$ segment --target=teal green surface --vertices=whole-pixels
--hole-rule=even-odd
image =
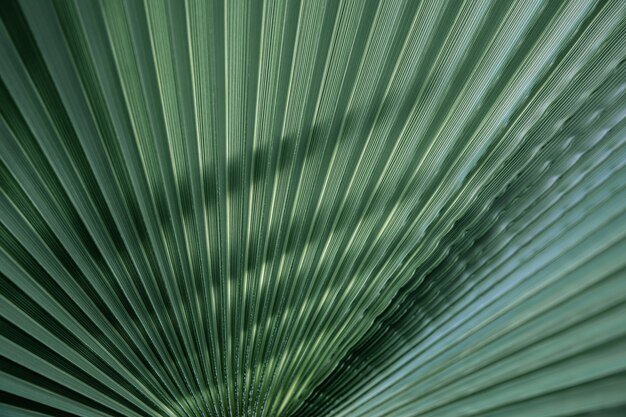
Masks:
[[[231,0],[5,0],[0,7],[0,416],[343,416],[626,416],[626,1],[595,1]]]

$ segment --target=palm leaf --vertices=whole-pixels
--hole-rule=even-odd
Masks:
[[[541,416],[623,415],[626,405],[626,7],[624,1],[383,1],[19,0],[0,2],[0,365],[0,414],[10,416],[70,415],[87,416]]]

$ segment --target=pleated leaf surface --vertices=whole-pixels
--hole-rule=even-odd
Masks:
[[[370,0],[4,0],[0,6],[0,416],[339,416],[622,416],[626,410],[626,1]]]

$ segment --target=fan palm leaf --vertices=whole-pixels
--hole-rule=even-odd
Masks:
[[[165,0],[7,0],[0,3],[0,373],[0,414],[10,416],[70,415],[87,416],[541,416],[623,415],[626,407],[626,1],[473,0],[467,1],[292,0],[241,1]]]

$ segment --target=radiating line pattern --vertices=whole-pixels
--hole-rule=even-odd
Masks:
[[[626,1],[443,0],[3,0],[0,7],[0,416],[338,416],[626,416]]]

